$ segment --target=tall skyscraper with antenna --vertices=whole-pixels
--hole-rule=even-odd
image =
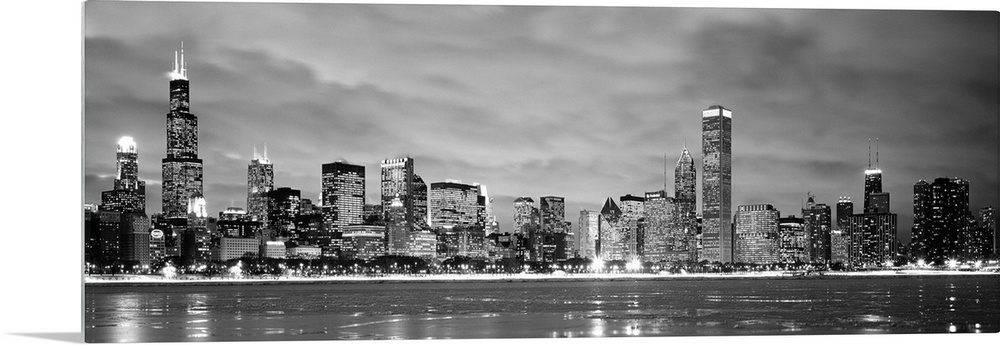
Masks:
[[[848,258],[851,265],[861,267],[883,266],[892,263],[896,258],[898,249],[897,232],[897,215],[889,212],[889,193],[882,191],[882,172],[879,167],[878,148],[878,140],[876,137],[876,147],[875,166],[871,162],[871,147],[869,139],[869,159],[868,166],[865,171],[864,208],[863,213],[850,216],[847,232],[850,239],[848,249]]]
[[[268,226],[267,216],[268,194],[274,188],[273,179],[273,166],[268,157],[266,144],[262,155],[258,153],[256,146],[254,146],[253,158],[248,166],[247,184],[248,188],[247,199],[247,213],[251,221],[256,221],[260,222],[262,229]]]
[[[182,42],[180,52],[175,51],[175,60],[173,69],[170,75],[170,110],[167,114],[166,128],[167,140],[166,157],[162,161],[162,212],[166,218],[187,218],[187,207],[191,198],[203,196],[203,162],[198,156],[198,118],[190,112],[189,80]]]
[[[703,227],[702,235],[703,247],[702,256],[698,259],[723,262],[732,262],[733,246],[733,236],[731,224],[732,218],[732,147],[731,143],[732,133],[732,111],[719,105],[713,105],[703,111],[702,121],[703,125],[702,137],[703,171],[702,197]]]

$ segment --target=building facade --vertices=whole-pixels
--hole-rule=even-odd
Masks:
[[[462,183],[458,181],[432,182],[429,194],[430,225],[435,228],[442,227],[450,228],[457,226],[469,227],[478,225],[480,212],[479,201],[479,190],[478,186]]]
[[[189,82],[187,72],[187,67],[182,46],[180,52],[175,52],[175,61],[170,82],[170,110],[167,114],[166,134],[167,140],[167,155],[162,161],[162,212],[166,218],[187,218],[187,206],[190,199],[203,195],[203,162],[198,156],[198,117],[190,112],[190,105]]]
[[[732,262],[733,243],[731,222],[732,212],[731,198],[732,190],[732,112],[728,109],[718,105],[714,105],[703,111],[702,124],[703,177],[702,182],[702,249],[700,259],[711,261]]]
[[[780,261],[782,238],[779,233],[778,222],[781,213],[769,204],[755,204],[753,205],[742,205],[738,206],[735,218],[735,252],[734,261],[742,263],[768,264]]]
[[[779,262],[787,263],[808,262],[808,256],[806,251],[809,244],[809,240],[805,230],[805,223],[804,219],[792,216],[785,218],[778,218],[779,246],[779,252],[778,254]]]
[[[337,242],[330,239],[342,238],[341,229],[347,226],[360,224],[364,224],[365,188],[365,166],[357,165],[339,161],[322,165],[322,199],[323,228],[316,242],[322,246],[328,246],[334,251],[338,250]]]
[[[806,232],[809,239],[809,245],[807,249],[810,262],[823,263],[828,263],[831,259],[831,210],[828,205],[815,203],[814,197],[810,194],[802,211],[803,217],[805,220]]]
[[[259,222],[264,229],[269,226],[267,219],[268,211],[268,193],[273,190],[274,186],[273,181],[273,166],[267,155],[267,151],[265,146],[263,155],[259,155],[255,146],[254,151],[254,157],[248,166],[247,185],[248,185],[247,200],[247,208],[246,212],[251,220]]]

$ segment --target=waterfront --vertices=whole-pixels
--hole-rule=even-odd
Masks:
[[[85,289],[85,337],[88,342],[226,340],[363,339],[603,337],[632,336],[701,335],[808,334],[952,332],[1000,332],[1000,280],[997,275],[950,275],[938,276],[803,278],[799,279],[715,279],[568,281],[499,280],[458,283],[432,281],[419,284],[389,281],[352,284],[303,284],[194,286],[171,284],[116,286],[89,283]]]

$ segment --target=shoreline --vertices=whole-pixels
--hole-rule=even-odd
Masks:
[[[100,279],[95,277],[84,277],[84,287],[127,287],[150,286],[211,286],[274,285],[325,284],[382,284],[413,283],[465,283],[488,282],[506,283],[525,282],[582,282],[605,281],[678,281],[727,280],[761,280],[765,279],[780,280],[851,279],[925,277],[948,276],[1000,276],[1000,272],[943,271],[920,270],[912,271],[842,272],[804,275],[785,272],[771,272],[732,274],[720,274],[716,273],[672,275],[646,274],[595,274],[591,273],[558,275],[547,274],[477,275],[426,275],[422,276],[392,275],[368,277],[362,276],[335,276],[314,278],[300,277],[254,278],[185,279],[167,279],[156,276],[134,276],[119,280]]]

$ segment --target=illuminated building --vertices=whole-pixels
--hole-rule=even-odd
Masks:
[[[600,212],[589,210],[581,210],[575,234],[577,254],[580,257],[593,259],[597,257],[597,244],[599,232]]]
[[[112,263],[118,261],[120,257],[119,232],[121,227],[122,217],[122,213],[115,211],[100,210],[97,214],[98,218],[98,253],[96,256],[96,262],[106,264]]]
[[[610,196],[606,201],[601,211],[598,225],[599,239],[597,247],[597,257],[605,261],[612,260],[625,260],[627,249],[626,237],[623,233],[619,225],[622,217],[622,211]]]
[[[675,177],[674,186],[675,196],[673,200],[674,208],[672,216],[672,224],[669,228],[669,233],[668,237],[673,243],[670,250],[674,252],[685,251],[689,253],[683,260],[693,258],[696,247],[691,245],[697,233],[697,194],[696,179],[697,173],[695,168],[694,161],[685,145],[675,167]]]
[[[733,244],[731,223],[732,165],[732,112],[728,109],[718,105],[714,105],[703,111],[702,124],[703,181],[702,186],[702,248],[699,259],[726,263],[732,261]]]
[[[350,225],[358,225],[364,222],[363,215],[365,200],[365,168],[361,165],[355,165],[339,161],[322,165],[322,202],[323,216],[325,229],[319,240],[320,244],[327,244],[329,238],[341,238],[341,228]],[[330,245],[335,252],[339,248],[335,245]]]
[[[219,248],[213,253],[213,259],[219,261],[224,261],[246,257],[255,257],[259,255],[261,244],[260,239],[254,238],[246,238],[224,237],[220,239]]]
[[[437,235],[431,231],[423,230],[410,232],[408,235],[407,245],[405,255],[421,258],[427,260],[433,259],[436,255],[437,249]]]
[[[102,192],[102,198],[101,209],[126,213],[145,213],[145,182],[139,179],[137,161],[138,157],[136,143],[131,137],[121,137],[117,143],[116,158],[116,175],[113,190]]]
[[[734,261],[742,263],[768,264],[780,261],[782,238],[777,224],[781,213],[769,204],[755,204],[753,205],[739,205],[735,217],[735,250]]]
[[[427,186],[419,176],[414,173],[414,160],[409,157],[382,160],[381,166],[381,203],[383,208],[387,208],[392,199],[398,197],[403,204],[406,214],[406,226],[409,231],[413,232],[414,228],[427,223]]]
[[[971,214],[969,208],[969,182],[959,178],[938,178],[929,184],[921,179],[914,186],[914,219],[911,239],[912,257],[936,264],[943,264],[949,260],[983,259],[981,239],[974,226],[970,226]]]
[[[297,231],[295,220],[299,213],[301,191],[287,187],[283,187],[272,190],[268,194],[268,221],[272,232],[263,237],[270,240],[281,239],[293,240],[297,242],[306,241],[305,235]]]
[[[189,82],[182,44],[181,52],[175,52],[175,60],[170,82],[170,110],[167,115],[166,135],[167,139],[167,155],[162,161],[162,212],[166,218],[186,218],[187,203],[191,198],[203,195],[203,162],[198,156],[198,118],[190,112]]]
[[[620,202],[619,206],[622,213],[618,225],[622,233],[625,247],[622,254],[625,260],[642,260],[641,250],[643,241],[640,224],[640,220],[644,213],[644,198],[628,194],[619,198]]]
[[[805,229],[804,219],[791,216],[786,218],[778,218],[778,229],[779,239],[778,258],[780,262],[787,263],[806,262],[808,259],[806,248],[809,244]]]
[[[204,262],[210,260],[212,256],[211,239],[211,233],[208,227],[208,217],[206,207],[206,200],[202,197],[195,197],[189,200],[187,210],[187,227],[181,235],[181,248],[180,252],[182,261],[186,263]]]
[[[987,206],[980,209],[977,225],[983,230],[981,230],[983,238],[983,251],[984,255],[988,255],[997,253],[997,241],[996,222],[994,212],[992,206]]]
[[[805,206],[802,210],[803,216],[805,220],[806,233],[809,238],[809,245],[807,248],[808,257],[811,262],[825,263],[831,260],[830,234],[831,228],[831,211],[829,206],[825,204],[815,204],[814,197],[808,193],[808,199]]]
[[[100,255],[101,238],[100,237],[100,219],[97,206],[90,204],[84,204],[84,257],[85,263],[96,263]]]
[[[165,242],[165,235],[163,231],[159,229],[152,229],[149,233],[149,253],[150,261],[155,263],[163,260],[167,256]]]
[[[540,200],[539,214],[542,228],[543,231],[551,233],[564,232],[567,230],[563,228],[565,216],[565,200],[563,197],[553,196],[542,196]]]
[[[384,226],[361,225],[349,225],[342,228],[343,243],[342,252],[342,257],[346,259],[356,259],[369,260],[377,257],[386,255],[386,250],[385,235],[386,230]]]
[[[259,222],[262,228],[266,228],[269,226],[267,218],[268,212],[268,193],[274,188],[273,181],[273,166],[267,155],[267,149],[265,145],[263,155],[259,155],[254,146],[254,157],[248,166],[248,170],[247,183],[248,187],[247,202],[247,215],[249,215],[250,220]]]
[[[863,267],[879,267],[884,266],[886,262],[894,261],[898,252],[897,227],[897,216],[889,212],[889,194],[882,191],[882,172],[879,168],[878,149],[876,145],[876,163],[874,168],[871,164],[870,143],[868,168],[864,171],[865,177],[865,190],[864,213],[850,216],[847,232],[850,239],[848,254],[849,265]]]
[[[849,262],[849,255],[848,257],[850,238],[847,234],[846,226],[844,230],[835,230],[831,231],[831,263],[840,263],[845,264]]]
[[[150,265],[150,253],[149,249],[150,237],[149,238],[150,220],[144,213],[127,213],[122,216],[121,231],[119,241],[120,246],[121,260],[125,262],[130,262],[142,266],[146,266]]]
[[[409,236],[411,232],[408,228],[406,218],[406,210],[402,201],[398,198],[393,198],[390,203],[385,209],[386,234],[387,250],[388,255],[407,255]]]
[[[295,259],[307,259],[311,260],[320,258],[322,255],[322,250],[319,246],[305,245],[297,245],[299,246],[291,247],[286,249],[286,254],[288,258]]]
[[[252,216],[241,208],[235,207],[230,207],[219,213],[219,217],[216,223],[217,229],[223,237],[230,237],[251,238],[256,237],[261,227],[261,221],[252,220]]]
[[[287,252],[285,242],[277,241],[263,241],[259,243],[259,255],[264,258],[285,259],[287,255]]]
[[[836,209],[836,220],[837,229],[843,231],[847,229],[849,225],[849,220],[851,215],[853,215],[853,203],[849,197],[841,196],[838,201]]]
[[[666,197],[666,191],[645,192],[644,209],[645,228],[643,246],[644,261],[655,262],[666,261],[671,251],[682,251],[686,255],[687,242],[678,243],[674,229],[674,213],[675,209],[674,198]],[[683,242],[683,236],[679,239]]]
[[[534,200],[529,197],[519,197],[513,201],[513,233],[525,235],[525,226],[538,222],[539,213],[538,209],[534,206]]]
[[[467,227],[477,225],[479,210],[478,202],[479,190],[477,186],[450,180],[445,182],[436,182],[431,184],[429,199],[430,225],[435,228],[443,227],[448,228],[459,226]]]

